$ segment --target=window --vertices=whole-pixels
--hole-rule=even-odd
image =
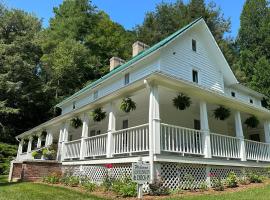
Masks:
[[[196,130],[200,130],[201,129],[200,124],[200,120],[194,119],[194,129]]]
[[[69,135],[69,141],[72,141],[73,137],[72,135]]]
[[[124,129],[128,128],[128,120],[123,120],[122,127]]]
[[[129,80],[130,82],[129,77],[129,73],[127,73],[126,75],[125,73],[124,83],[125,85],[129,84]]]
[[[192,70],[192,78],[193,82],[198,83],[198,71],[194,70]]]
[[[98,91],[95,91],[94,94],[94,99],[95,101],[98,97]]]
[[[77,108],[76,107],[76,102],[74,100],[73,105],[73,109]]]
[[[234,97],[235,97],[235,92],[231,92],[231,96]]]
[[[253,100],[251,99],[250,98],[250,103],[253,104]]]
[[[192,49],[195,53],[196,51],[196,40],[192,39]]]

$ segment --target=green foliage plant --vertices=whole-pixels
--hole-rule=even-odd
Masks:
[[[246,119],[244,123],[248,126],[247,127],[251,128],[255,128],[259,125],[259,121],[257,117],[253,115],[252,116]]]
[[[222,106],[220,106],[214,110],[214,117],[219,120],[223,120],[227,119],[230,115],[230,110]]]
[[[191,102],[191,101],[190,97],[189,97],[182,93],[179,94],[179,95],[174,98],[173,99],[173,105],[179,110],[184,110],[188,108],[189,106],[190,108]]]
[[[106,112],[101,109],[103,108],[97,108],[95,109],[94,109],[93,113],[92,111],[93,120],[97,122],[101,121],[106,118]]]
[[[71,126],[76,129],[82,126],[82,124],[83,124],[81,119],[78,117],[74,117],[76,118],[72,118],[71,121]]]
[[[136,104],[131,98],[127,97],[128,98],[124,98],[121,103],[120,108],[123,112],[130,113],[128,112],[132,111],[136,109]]]
[[[237,181],[238,179],[235,173],[236,172],[231,171],[228,175],[226,179],[226,181],[227,187],[232,188],[238,187],[238,183]]]

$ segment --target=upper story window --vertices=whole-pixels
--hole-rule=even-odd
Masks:
[[[76,102],[74,100],[73,105],[73,109],[77,108],[76,107]]]
[[[126,75],[125,73],[124,82],[125,85],[129,84],[130,80],[130,76],[128,72]]]
[[[192,79],[194,83],[198,83],[198,71],[196,70],[192,70]]]
[[[234,97],[236,96],[235,92],[231,92],[231,96]]]
[[[252,105],[253,103],[253,99],[251,99],[249,100]]]
[[[196,40],[192,39],[192,49],[195,53],[197,49]]]
[[[98,90],[94,92],[94,99],[95,101],[98,97]]]

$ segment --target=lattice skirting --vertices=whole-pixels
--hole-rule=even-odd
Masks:
[[[268,175],[267,169],[263,168],[247,168],[239,167],[217,166],[212,166],[189,164],[163,163],[156,164],[159,175],[162,179],[164,183],[164,186],[168,187],[171,189],[181,188],[183,189],[196,188],[200,187],[200,184],[205,183],[209,174],[225,179],[231,171],[235,172],[238,177],[242,176],[247,172],[253,171],[264,175]],[[104,166],[106,165],[93,165],[71,166],[63,166],[63,172],[70,175],[82,177],[88,177],[90,180],[99,184],[103,181],[107,174],[117,179],[120,179],[126,176],[131,176],[132,170],[131,163],[125,164],[114,164],[112,168],[109,169]],[[148,191],[148,186],[146,183],[144,186],[144,191]],[[213,181],[210,179],[211,183]]]

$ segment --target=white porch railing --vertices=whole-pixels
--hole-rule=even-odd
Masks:
[[[79,158],[80,156],[81,140],[81,139],[72,141],[68,142],[65,142],[64,145],[64,156],[63,154],[64,159],[72,159]]]
[[[114,150],[113,154],[120,154],[131,153],[148,151],[149,149],[149,131],[148,124],[144,124],[142,125],[130,128],[119,130],[112,133],[113,137],[113,145],[114,143],[113,150]]]
[[[245,144],[246,156],[247,160],[265,161],[270,161],[270,144],[259,142],[249,140],[245,140]]]
[[[85,149],[83,150],[84,156],[85,158],[89,157],[104,156],[106,155],[107,141],[107,134],[101,134],[103,135],[99,135],[91,137],[85,138]]]
[[[203,147],[202,149],[203,141],[203,132],[199,130],[191,129],[172,125],[161,123],[161,146],[162,150],[168,152],[172,152],[186,154],[190,154],[203,155]]]
[[[218,134],[210,133],[211,143],[211,150],[212,156],[217,157],[231,158],[240,159],[240,139],[234,137],[223,135]]]

